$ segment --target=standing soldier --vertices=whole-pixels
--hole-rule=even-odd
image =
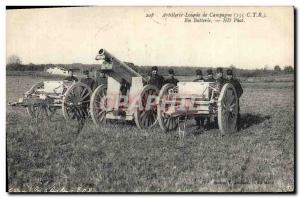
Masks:
[[[226,82],[226,78],[225,80],[223,73],[223,68],[219,67],[218,67],[216,71],[216,78],[217,88],[220,93],[223,86]]]
[[[129,89],[130,89],[130,85],[126,80],[122,78],[120,85],[120,89],[121,95],[122,95],[126,96]]]
[[[85,84],[89,86],[93,92],[94,89],[96,84],[94,80],[93,79],[89,77],[89,71],[86,70],[83,72],[84,76],[80,81],[80,82]]]
[[[95,80],[96,78],[96,83],[97,85],[95,86],[103,85],[107,85],[107,78],[105,74],[105,73],[100,70],[101,71],[96,71]]]
[[[160,75],[158,73],[158,68],[155,66],[153,66],[152,69],[150,76],[150,78],[148,82],[148,84],[153,85],[157,87],[159,89],[163,86],[164,82],[164,78]]]
[[[170,83],[176,85],[178,85],[176,84],[180,81],[174,77],[175,74],[173,69],[169,69],[168,73],[169,71],[169,76],[165,81],[165,85],[166,83]]]
[[[205,119],[206,118],[202,116],[198,116],[196,117],[195,118],[196,123],[197,127],[196,130],[201,130],[206,129],[204,125]],[[204,82],[203,75],[202,76],[202,71],[199,69],[197,69],[196,72],[196,79],[193,80],[193,82]]]
[[[208,82],[214,82],[216,81],[213,76],[213,72],[212,69],[207,69],[206,72],[207,75],[205,80],[203,81]],[[210,117],[206,117],[206,123],[204,129],[207,130],[210,128],[211,121]],[[209,93],[209,98],[211,97],[211,93]]]
[[[78,80],[73,74],[73,69],[69,69],[68,72],[69,75],[67,75],[69,76],[64,79],[66,81],[73,81],[77,82]]]
[[[238,99],[238,124],[239,126],[240,118],[240,110],[239,99],[243,93],[243,90],[241,85],[238,79],[237,78],[233,78],[233,73],[232,69],[228,69],[227,72],[227,79],[228,83],[231,83],[234,87],[236,91]]]
[[[95,81],[91,78],[89,76],[89,71],[85,70],[86,71],[83,71],[84,76],[85,77],[81,78],[80,82],[85,84],[90,87],[91,90],[93,91],[96,85]],[[88,115],[89,103],[83,103],[83,108],[85,112],[85,115],[82,116],[84,116],[83,119],[86,119]],[[88,100],[86,101],[90,100],[90,96],[89,96],[84,100]]]
[[[224,77],[223,73],[223,69],[224,68],[218,67],[216,71],[216,78],[215,82],[216,82],[217,95],[219,95],[222,89],[222,88],[225,84],[227,80]],[[214,124],[216,128],[218,125],[217,117],[214,117]]]
[[[196,79],[193,80],[193,82],[203,82],[204,81],[202,73],[203,72],[199,69],[197,69],[196,72]]]
[[[215,80],[213,76],[213,72],[212,69],[207,69],[206,74],[207,72],[207,78],[206,76],[205,82],[215,82]]]

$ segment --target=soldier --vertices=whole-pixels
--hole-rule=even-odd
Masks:
[[[127,96],[127,92],[130,88],[130,85],[126,80],[122,78],[121,82],[120,85],[121,83],[120,90],[121,94],[125,96],[126,94]]]
[[[206,76],[205,82],[215,82],[215,80],[213,76],[213,72],[212,69],[207,69],[206,74],[207,72],[207,78]]]
[[[212,69],[207,69],[206,72],[207,75],[204,81],[205,82],[214,82],[216,81],[213,76],[213,73]],[[204,126],[204,130],[208,130],[210,127],[211,122],[210,117],[206,117],[205,120],[206,118],[206,122]],[[209,96],[210,98],[211,94],[211,92]],[[205,121],[204,119],[203,124]]]
[[[68,77],[67,77],[63,80],[68,81],[73,81],[77,82],[79,80],[74,76],[73,75],[73,71],[74,70],[70,69],[68,71],[69,76],[68,74]]]
[[[86,70],[83,72],[84,76],[80,81],[80,82],[85,84],[89,86],[91,89],[92,90],[94,90],[96,84],[94,80],[93,79],[89,77],[89,71]]]
[[[238,120],[238,125],[241,123],[239,123],[240,121],[240,110],[239,99],[243,93],[243,90],[241,85],[238,79],[237,78],[233,78],[233,73],[232,69],[228,69],[227,72],[227,82],[232,84],[234,87],[236,91],[238,99],[238,117],[237,122]]]
[[[243,90],[241,85],[238,79],[237,78],[233,78],[233,73],[232,69],[228,69],[227,72],[227,79],[228,83],[230,83],[235,87],[237,94],[238,98],[240,98],[243,93]]]
[[[203,72],[199,69],[197,69],[196,72],[196,79],[192,81],[195,82],[203,82],[204,81],[202,73]]]
[[[220,93],[223,86],[226,82],[226,78],[225,80],[223,73],[223,68],[219,67],[218,66],[216,73],[216,78],[217,88]]]
[[[201,116],[196,116],[198,117],[195,117],[196,124],[197,126],[196,130],[201,130],[205,129],[204,123],[205,121],[205,117]],[[193,82],[204,82],[203,75],[202,76],[202,71],[199,69],[197,69],[196,72],[196,79],[193,80]]]
[[[217,91],[218,92],[217,94],[219,95],[223,86],[224,86],[227,80],[224,77],[223,72],[223,68],[219,67],[218,67],[216,71],[216,81],[215,79]],[[217,117],[214,117],[214,124],[216,128],[218,125]]]
[[[159,89],[163,86],[164,82],[164,78],[160,75],[158,73],[158,68],[155,66],[153,66],[152,69],[150,76],[150,78],[148,82],[148,84],[154,85],[155,86]]]
[[[97,86],[102,85],[106,85],[107,83],[107,78],[104,72],[100,71],[98,74],[100,75],[96,75],[96,80]]]
[[[165,81],[165,85],[166,83],[170,83],[176,85],[178,85],[176,84],[180,81],[174,77],[175,74],[173,69],[169,69],[168,73],[169,71],[169,79],[168,77]]]

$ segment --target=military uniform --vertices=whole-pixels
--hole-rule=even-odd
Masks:
[[[230,83],[235,87],[238,98],[240,98],[243,93],[243,90],[241,85],[238,79],[232,78],[233,79],[228,79],[227,82]]]
[[[232,84],[234,87],[236,91],[238,99],[238,117],[237,122],[238,120],[238,125],[240,124],[240,122],[239,124],[241,116],[240,114],[240,110],[239,99],[243,93],[243,90],[241,85],[238,79],[234,78],[233,77],[233,73],[231,69],[228,69],[227,72],[227,76],[232,76],[231,79],[227,78],[227,82]]]
[[[215,82],[216,82],[217,88],[220,93],[222,89],[222,88],[227,82],[228,81],[224,78],[223,73],[223,69],[219,67],[218,69],[217,67],[217,73],[216,71],[217,75],[217,78]],[[218,77],[218,74],[222,74],[222,76],[220,77]]]
[[[96,87],[96,83],[93,79],[88,76],[89,74],[89,72],[88,71],[84,71],[83,74],[86,76],[83,78],[81,78],[80,82],[85,84],[93,91]],[[84,103],[83,106],[83,110],[84,110],[86,115],[88,115],[89,105],[89,103]],[[84,100],[90,100],[90,96],[89,96]],[[84,119],[86,118],[85,116]]]
[[[215,82],[215,79],[213,77],[213,71],[210,69],[209,69],[206,71],[207,75],[206,79],[203,81],[208,82]],[[208,76],[212,75],[211,76],[211,77]]]
[[[107,85],[107,78],[105,77],[98,77],[96,80],[96,82],[97,86],[102,85]]]
[[[69,76],[64,79],[66,81],[72,81],[70,82],[74,81],[77,82],[78,80],[79,79],[74,76]]]
[[[194,118],[196,122],[196,124],[199,130],[202,127],[204,127],[205,117],[206,116],[200,116],[202,115],[198,116],[197,116]],[[203,76],[202,75],[202,71],[199,69],[197,69],[196,72],[196,77],[197,75],[196,79],[193,80],[193,82],[204,82]]]
[[[178,85],[176,84],[180,81],[174,77],[175,74],[173,69],[170,69],[169,72],[170,77],[165,80],[164,84],[170,83],[176,85]]]
[[[127,95],[127,92],[130,88],[130,84],[129,83],[124,80],[126,79],[122,79],[121,86],[120,87],[120,91],[122,95]]]
[[[203,82],[204,81],[202,73],[203,72],[199,69],[197,69],[196,72],[196,77],[197,75],[196,79],[193,80],[193,82]]]
[[[95,86],[96,85],[94,80],[92,78],[88,77],[89,78],[82,78],[80,81],[80,82],[85,84],[89,86],[91,89],[92,90],[94,90]]]
[[[151,74],[150,78],[148,82],[148,84],[153,85],[157,87],[159,89],[163,86],[164,82],[164,78],[158,74],[157,73],[155,74]],[[154,67],[152,67],[152,72],[154,71],[158,72],[156,71],[158,70],[156,66]]]

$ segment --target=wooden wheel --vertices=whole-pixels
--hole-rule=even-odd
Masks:
[[[218,100],[218,125],[221,132],[223,134],[231,133],[236,131],[237,129],[238,106],[238,99],[236,91],[233,85],[229,83],[227,83],[222,87]]]
[[[157,122],[157,116],[156,99],[158,95],[159,91],[158,88],[152,85],[145,85],[139,96],[140,98],[139,103],[140,101],[140,106],[143,108],[136,108],[134,114],[134,119],[136,124],[139,129],[146,129],[151,128],[155,126]]]
[[[41,121],[50,117],[54,114],[56,109],[54,108],[49,107],[49,105],[45,102],[46,103],[33,104],[26,107],[27,112],[30,117],[30,118],[35,119],[36,122]],[[38,92],[39,88],[41,91],[44,87],[44,83],[42,82],[38,82],[30,88],[30,89],[25,95],[25,97],[26,99],[39,98],[39,93]]]
[[[168,115],[167,116],[165,112],[171,107],[171,104],[165,103],[169,100],[176,99],[171,96],[173,95],[169,93],[169,90],[176,88],[174,84],[165,84],[161,89],[159,95],[159,102],[157,108],[157,114],[158,120],[160,127],[164,132],[168,132],[174,130],[178,127],[178,117],[172,117]]]
[[[104,122],[106,121],[106,102],[107,86],[105,85],[101,85],[96,88],[91,97],[90,106],[90,111],[91,117],[95,125],[98,127]]]
[[[74,84],[73,84],[68,88],[63,96],[62,110],[64,118],[67,120],[78,120],[78,121],[86,119],[88,117],[88,113],[90,101],[91,90],[89,86],[83,83],[79,82]]]

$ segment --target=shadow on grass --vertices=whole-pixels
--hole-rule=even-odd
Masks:
[[[239,127],[237,127],[241,130],[242,129],[246,129],[254,125],[257,125],[265,121],[266,120],[268,120],[272,117],[269,115],[265,116],[260,114],[253,114],[247,113],[245,114],[241,114],[240,122],[239,123]]]

